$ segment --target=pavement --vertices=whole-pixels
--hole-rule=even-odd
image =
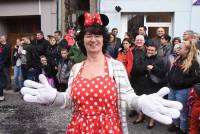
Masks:
[[[71,117],[70,110],[62,109],[62,110],[58,108],[46,106],[42,106],[38,104],[27,103],[22,100],[22,95],[18,92],[16,93],[11,90],[3,92],[5,93],[5,95],[6,101],[2,102],[0,102],[0,134],[64,134],[66,129],[66,127]],[[163,125],[159,123],[156,123],[156,126],[152,129],[150,130],[146,128],[147,122],[147,118],[143,123],[135,125],[132,123],[134,119],[135,118],[131,118],[127,117],[128,121],[129,133],[132,134],[170,134],[166,129],[170,126]]]

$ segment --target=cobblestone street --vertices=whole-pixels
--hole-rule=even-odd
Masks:
[[[21,96],[19,93],[15,93],[12,91],[5,91],[5,93],[6,101],[0,103],[0,134],[64,134],[65,132],[66,126],[69,121],[70,117],[69,111],[67,110],[62,110],[58,108],[49,107],[45,106],[41,106],[36,104],[32,104],[24,102],[21,98]],[[146,120],[143,124],[137,125],[133,125],[132,122],[135,118],[128,118],[128,121],[130,134],[168,134],[167,130],[167,126],[156,123],[156,127],[151,130],[146,129],[147,122]]]

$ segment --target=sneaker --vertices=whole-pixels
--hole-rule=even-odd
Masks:
[[[5,97],[4,96],[0,96],[0,101],[5,101]]]
[[[170,125],[172,126],[168,128],[167,131],[170,132],[179,132],[180,128],[177,126],[173,124],[174,125]]]

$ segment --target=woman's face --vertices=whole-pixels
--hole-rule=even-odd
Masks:
[[[50,41],[50,43],[53,47],[56,43],[56,39],[55,38],[51,38]]]
[[[131,44],[127,41],[125,41],[127,40],[123,41],[123,46],[125,50],[128,50]]]
[[[112,35],[110,35],[109,42],[114,42],[114,36]]]
[[[85,48],[87,53],[91,53],[102,52],[103,44],[103,35],[92,34],[87,32],[84,36],[84,42]]]
[[[188,49],[187,49],[185,44],[184,43],[180,43],[179,46],[179,55],[183,57],[187,55],[188,53]]]

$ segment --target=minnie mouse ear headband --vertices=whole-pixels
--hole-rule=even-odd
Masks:
[[[78,17],[78,23],[81,27],[85,27],[92,26],[94,24],[98,24],[103,27],[107,26],[109,22],[109,20],[107,16],[103,14],[95,13],[94,15],[87,12],[83,14]]]

